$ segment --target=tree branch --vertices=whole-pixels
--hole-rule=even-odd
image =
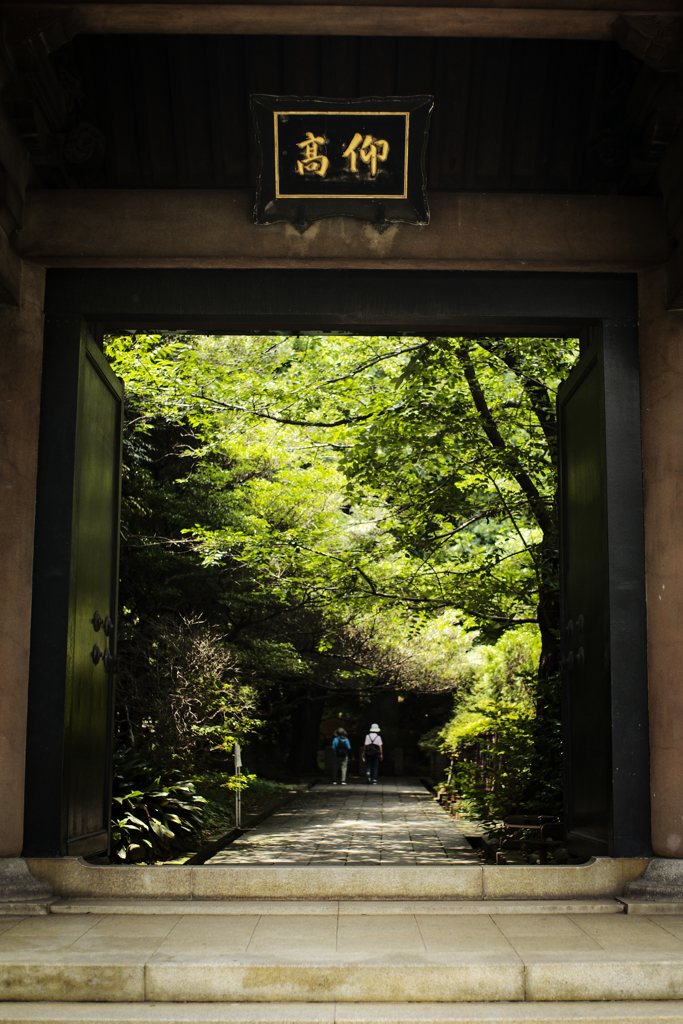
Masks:
[[[359,364],[352,370],[345,374],[316,383],[315,387],[319,388],[344,381],[353,377],[365,371],[380,362],[406,353],[411,352],[427,347],[428,342],[423,341],[418,344],[406,347],[388,352],[382,353]]]
[[[531,618],[521,618],[519,619],[476,612],[465,609],[466,613],[475,618],[484,619],[492,621],[503,622],[513,625],[522,624],[537,624],[538,620],[537,617]]]
[[[499,431],[494,418],[488,405],[469,353],[468,349],[457,349],[456,354],[463,368],[463,372],[484,431],[492,447],[504,453],[512,474],[526,496],[533,514],[544,533],[552,532],[553,527],[552,520],[541,496],[528,473],[520,465],[518,460],[510,450],[505,440]]]
[[[500,353],[491,346],[490,339],[478,338],[477,343],[500,358],[518,378],[527,396],[540,425],[548,445],[552,462],[556,465],[557,455],[557,421],[554,409],[547,387],[538,379],[525,373],[522,368],[516,355],[508,350]]]
[[[382,415],[385,410],[379,413],[373,412],[351,417],[345,417],[335,421],[313,421],[301,420],[285,417],[281,417],[268,413],[249,408],[222,402],[219,400],[202,395],[194,395],[190,396],[197,400],[207,402],[230,411],[240,412],[286,425],[322,428],[332,428],[343,425],[349,425],[367,420],[377,415]]]

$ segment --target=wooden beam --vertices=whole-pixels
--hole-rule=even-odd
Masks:
[[[669,311],[683,311],[683,243],[679,243],[674,250],[666,264],[666,306]]]
[[[623,4],[615,10],[609,2],[595,9],[574,3],[571,8],[553,6],[542,9],[497,6],[495,1],[485,6],[411,6],[349,3],[311,4],[250,3],[236,4],[212,3],[76,3],[68,6],[78,17],[81,31],[98,34],[159,33],[163,34],[318,35],[546,38],[607,40],[612,38],[612,26],[621,10],[630,9],[630,4]],[[678,9],[669,6],[670,0],[657,4],[656,10],[647,10],[647,0],[641,0],[635,15],[651,16]],[[8,19],[27,6],[8,3],[0,6]],[[51,8],[51,4],[31,4],[32,9]]]
[[[28,190],[22,230],[15,234],[19,255],[48,267],[267,267],[451,269],[584,270],[626,271],[665,262],[669,252],[661,200],[657,197],[593,196],[440,192],[430,194],[431,222],[427,228],[396,224],[380,235],[371,224],[343,217],[315,222],[302,236],[289,224],[255,226],[252,217],[254,195],[251,190],[154,191],[150,190],[83,190]]]
[[[658,179],[662,193],[666,224],[673,246],[673,250],[666,264],[666,302],[668,310],[683,311],[683,125],[682,123],[662,157],[658,171]]]
[[[84,32],[136,32],[258,34],[296,35],[478,37],[597,39],[610,39],[615,15],[610,11],[549,11],[484,8],[407,7],[242,4],[236,5],[166,5],[163,14],[155,4],[141,4],[133,11],[123,5],[112,5],[108,11],[100,7],[80,7]]]
[[[19,306],[21,301],[22,287],[22,262],[12,247],[5,231],[0,228],[0,305]]]
[[[667,221],[671,233],[679,242],[683,242],[683,125],[682,123],[662,156],[658,170],[658,179],[662,193]]]
[[[26,184],[30,179],[31,169],[29,155],[6,111],[4,105],[0,103],[0,304],[18,305],[21,298],[21,262],[9,240],[15,230],[21,225]],[[9,80],[11,69],[5,47],[0,43],[0,82],[5,86]]]
[[[58,49],[70,40],[80,30],[80,16],[70,7],[52,4],[0,4],[0,12],[4,19],[4,44],[12,47],[23,44],[26,48],[23,53],[16,53],[20,63],[33,60],[40,60]]]

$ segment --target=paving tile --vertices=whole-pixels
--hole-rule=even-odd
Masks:
[[[639,954],[649,950],[658,953],[683,955],[683,935],[679,938],[662,926],[658,920],[628,915],[608,916],[604,919],[576,915],[571,918],[581,929],[607,951]]]
[[[339,788],[323,781],[208,861],[209,865],[276,863],[284,865],[312,865],[342,859],[349,864],[468,864],[481,865],[453,819],[434,801],[432,796],[416,779],[383,780],[377,787],[369,787],[363,782]]]
[[[173,955],[190,951],[200,956],[207,951],[212,951],[220,955],[241,953],[246,950],[259,919],[257,915],[245,915],[238,916],[213,916],[189,915],[182,918],[165,939],[161,941],[157,947],[157,956]]]
[[[23,916],[10,916],[6,917],[0,917],[0,935],[15,927],[27,919]]]
[[[683,940],[683,915],[657,915],[647,918],[675,937]]]
[[[0,918],[8,918],[11,920],[18,917],[39,916],[43,916],[49,913],[49,905],[52,901],[48,899],[36,902],[19,900],[15,902],[2,901],[2,895],[0,892]]]
[[[337,926],[337,918],[327,916],[313,917],[301,916],[261,917],[253,933],[248,946],[249,955],[289,956],[294,955],[299,957],[312,954],[331,954],[335,952]]]
[[[96,938],[113,939],[122,939],[126,942],[134,938],[155,938],[160,940],[166,937],[169,933],[181,920],[182,914],[177,911],[175,915],[157,915],[149,913],[145,915],[109,915],[96,922],[79,941],[88,941]]]
[[[503,955],[517,959],[516,950],[489,916],[421,915],[417,914],[416,919],[428,953],[475,953],[479,955]]]
[[[520,915],[494,915],[493,920],[517,952],[524,957],[528,954],[558,951],[569,952],[600,953],[604,948],[573,920],[564,915]]]
[[[427,952],[417,923],[412,913],[399,916],[384,916],[380,915],[364,916],[344,916],[339,918],[337,937],[337,951],[341,957],[352,952],[358,952],[374,954],[379,951],[383,954],[400,952],[410,954],[417,952]]]
[[[48,915],[28,918],[9,931],[3,932],[0,936],[0,959],[5,959],[5,954],[36,949],[49,951],[67,948],[89,931],[99,922],[100,918],[94,915],[82,915],[70,917],[60,917]]]

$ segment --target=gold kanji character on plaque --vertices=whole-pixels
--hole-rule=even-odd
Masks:
[[[303,150],[301,159],[297,160],[297,172],[301,175],[308,173],[314,173],[324,178],[329,166],[329,160],[327,156],[319,152],[319,147],[326,144],[326,139],[321,136],[315,136],[310,131],[306,133],[306,139],[296,145]]]
[[[357,161],[358,155],[365,164],[370,164],[370,177],[376,177],[378,168],[378,161],[383,162],[387,160],[390,146],[386,140],[379,140],[369,135],[363,137],[360,133],[356,133],[342,156],[349,159],[348,170],[352,173],[359,173]]]

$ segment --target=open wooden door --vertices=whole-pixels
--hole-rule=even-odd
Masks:
[[[569,850],[572,854],[629,857],[650,855],[649,772],[645,598],[638,346],[636,321],[604,321],[601,330],[591,330],[591,342],[559,394],[561,529],[561,605],[564,707],[565,815]]]
[[[29,696],[24,854],[28,856],[88,855],[107,851],[109,840],[115,649],[116,636],[123,388],[78,317],[48,317],[46,321],[39,451]]]

